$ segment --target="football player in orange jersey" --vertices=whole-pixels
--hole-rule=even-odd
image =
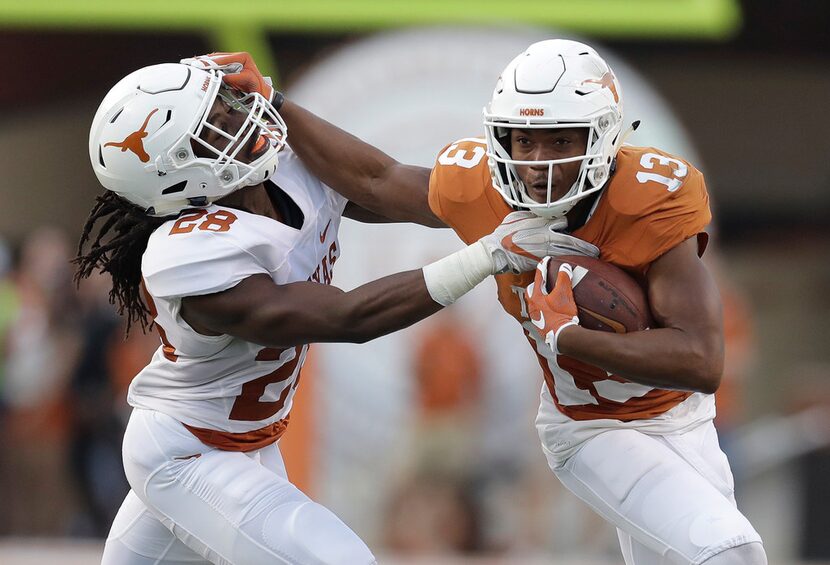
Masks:
[[[617,528],[622,552],[627,565],[689,564],[726,565],[767,564],[760,537],[735,505],[732,474],[713,427],[714,397],[723,368],[723,334],[719,293],[701,258],[708,239],[705,229],[711,218],[703,175],[688,162],[655,148],[623,146],[627,131],[623,121],[622,90],[610,68],[592,47],[573,41],[551,40],[533,44],[506,66],[484,111],[485,137],[460,139],[442,150],[432,170],[402,164],[271,91],[251,61],[234,54],[218,55],[219,64],[237,63],[239,72],[224,79],[242,89],[263,91],[275,101],[292,132],[292,148],[315,174],[350,200],[382,216],[452,227],[467,244],[487,233],[513,210],[527,210],[558,222],[559,228],[595,246],[601,258],[631,273],[646,286],[656,326],[652,330],[618,335],[578,327],[568,266],[562,269],[550,294],[545,291],[547,262],[534,274],[497,276],[499,302],[522,326],[546,376],[536,425],[550,466],[562,483]]]

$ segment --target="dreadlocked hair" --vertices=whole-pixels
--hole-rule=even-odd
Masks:
[[[147,216],[143,210],[110,191],[106,190],[96,197],[96,202],[87,219],[78,245],[77,256],[72,260],[76,267],[74,279],[76,286],[96,270],[110,275],[112,282],[109,298],[110,303],[116,305],[119,314],[127,317],[127,336],[133,323],[138,322],[144,332],[152,323],[148,307],[141,298],[140,288],[141,280],[141,257],[146,249],[149,237],[156,228],[171,218]],[[103,222],[93,240],[94,227],[99,221]],[[84,254],[84,246],[91,241],[89,248]]]

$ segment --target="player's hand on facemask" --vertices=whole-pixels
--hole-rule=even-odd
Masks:
[[[520,211],[509,214],[493,232],[480,240],[489,252],[494,266],[494,273],[499,274],[509,271],[516,273],[531,271],[543,257],[570,254],[587,255],[595,257],[599,256],[599,250],[594,246],[577,238],[554,231],[564,228],[566,224],[565,220],[551,220],[540,217],[528,211]]]
[[[180,60],[180,63],[208,70],[219,70],[224,73],[223,82],[229,86],[245,93],[257,92],[271,102],[274,90],[269,77],[263,77],[250,54],[246,52],[225,53],[218,52]]]
[[[548,292],[548,271],[550,257],[545,257],[538,265],[534,282],[529,285],[524,293],[531,321],[536,328],[539,334],[554,353],[559,354],[557,341],[562,331],[569,326],[578,325],[577,307],[573,297],[572,284],[572,266],[563,262],[558,271],[554,287]]]

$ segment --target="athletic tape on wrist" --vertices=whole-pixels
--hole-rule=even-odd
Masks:
[[[428,292],[435,302],[447,307],[484,280],[493,273],[495,268],[491,256],[482,242],[479,241],[463,249],[428,265],[423,268],[423,273]]]

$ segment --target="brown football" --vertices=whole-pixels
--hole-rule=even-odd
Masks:
[[[580,325],[588,329],[623,333],[642,330],[652,326],[653,322],[646,293],[634,278],[621,269],[609,263],[590,257],[571,255],[550,258],[548,284],[554,284],[561,263],[569,263],[573,268],[573,289]]]

